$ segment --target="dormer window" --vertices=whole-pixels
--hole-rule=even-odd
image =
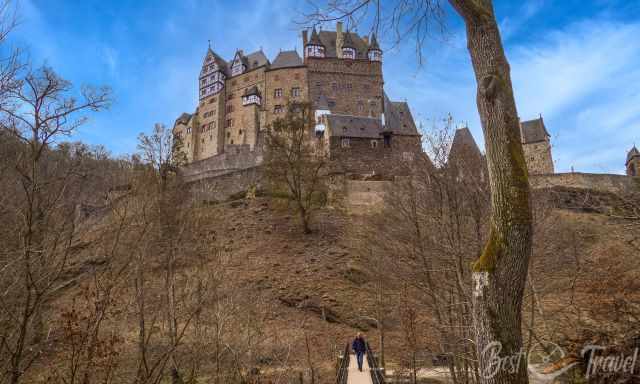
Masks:
[[[342,49],[342,54],[343,58],[348,59],[355,59],[356,57],[356,51],[354,48],[346,47]]]
[[[232,76],[236,76],[241,74],[244,72],[245,68],[244,64],[240,63],[241,64],[237,64],[233,63],[235,64],[232,67]]]

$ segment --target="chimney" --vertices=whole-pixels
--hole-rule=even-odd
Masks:
[[[343,23],[339,21],[336,24],[336,55],[338,58],[342,58],[342,50],[344,38],[343,35]]]
[[[308,40],[308,32],[306,29],[302,31],[302,35],[303,45],[304,46],[307,44]]]

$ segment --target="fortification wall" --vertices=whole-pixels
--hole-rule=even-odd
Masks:
[[[251,167],[253,168],[243,169],[226,173],[220,176],[193,181],[187,184],[192,199],[196,201],[207,201],[211,202],[224,201],[236,196],[244,195],[247,190],[252,187],[259,189],[262,187],[263,176],[260,167]]]
[[[640,188],[640,178],[629,177],[623,175],[605,174],[577,173],[572,173],[544,174],[530,176],[530,183],[532,188],[536,189],[558,187],[565,187],[595,190],[593,191],[607,192],[616,194],[627,193]]]
[[[229,174],[234,174],[240,171],[245,170],[259,166],[263,161],[263,152],[258,146],[251,152],[249,144],[241,145],[227,146],[224,153],[186,165],[180,169],[180,174],[185,183],[192,183],[197,181],[220,177]]]

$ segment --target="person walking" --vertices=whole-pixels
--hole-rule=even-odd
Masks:
[[[363,358],[366,351],[366,347],[365,340],[361,333],[359,331],[352,343],[352,348],[355,353],[359,371],[363,371],[362,367],[363,365]]]

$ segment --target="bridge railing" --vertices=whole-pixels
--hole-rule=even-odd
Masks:
[[[371,376],[373,384],[384,384],[385,382],[384,371],[379,366],[377,358],[372,351],[368,342],[366,342],[366,351],[367,361],[369,365],[370,371]]]
[[[336,384],[346,384],[348,379],[348,371],[350,359],[350,346],[348,342],[343,351],[342,356],[339,356],[337,364],[337,373]]]

